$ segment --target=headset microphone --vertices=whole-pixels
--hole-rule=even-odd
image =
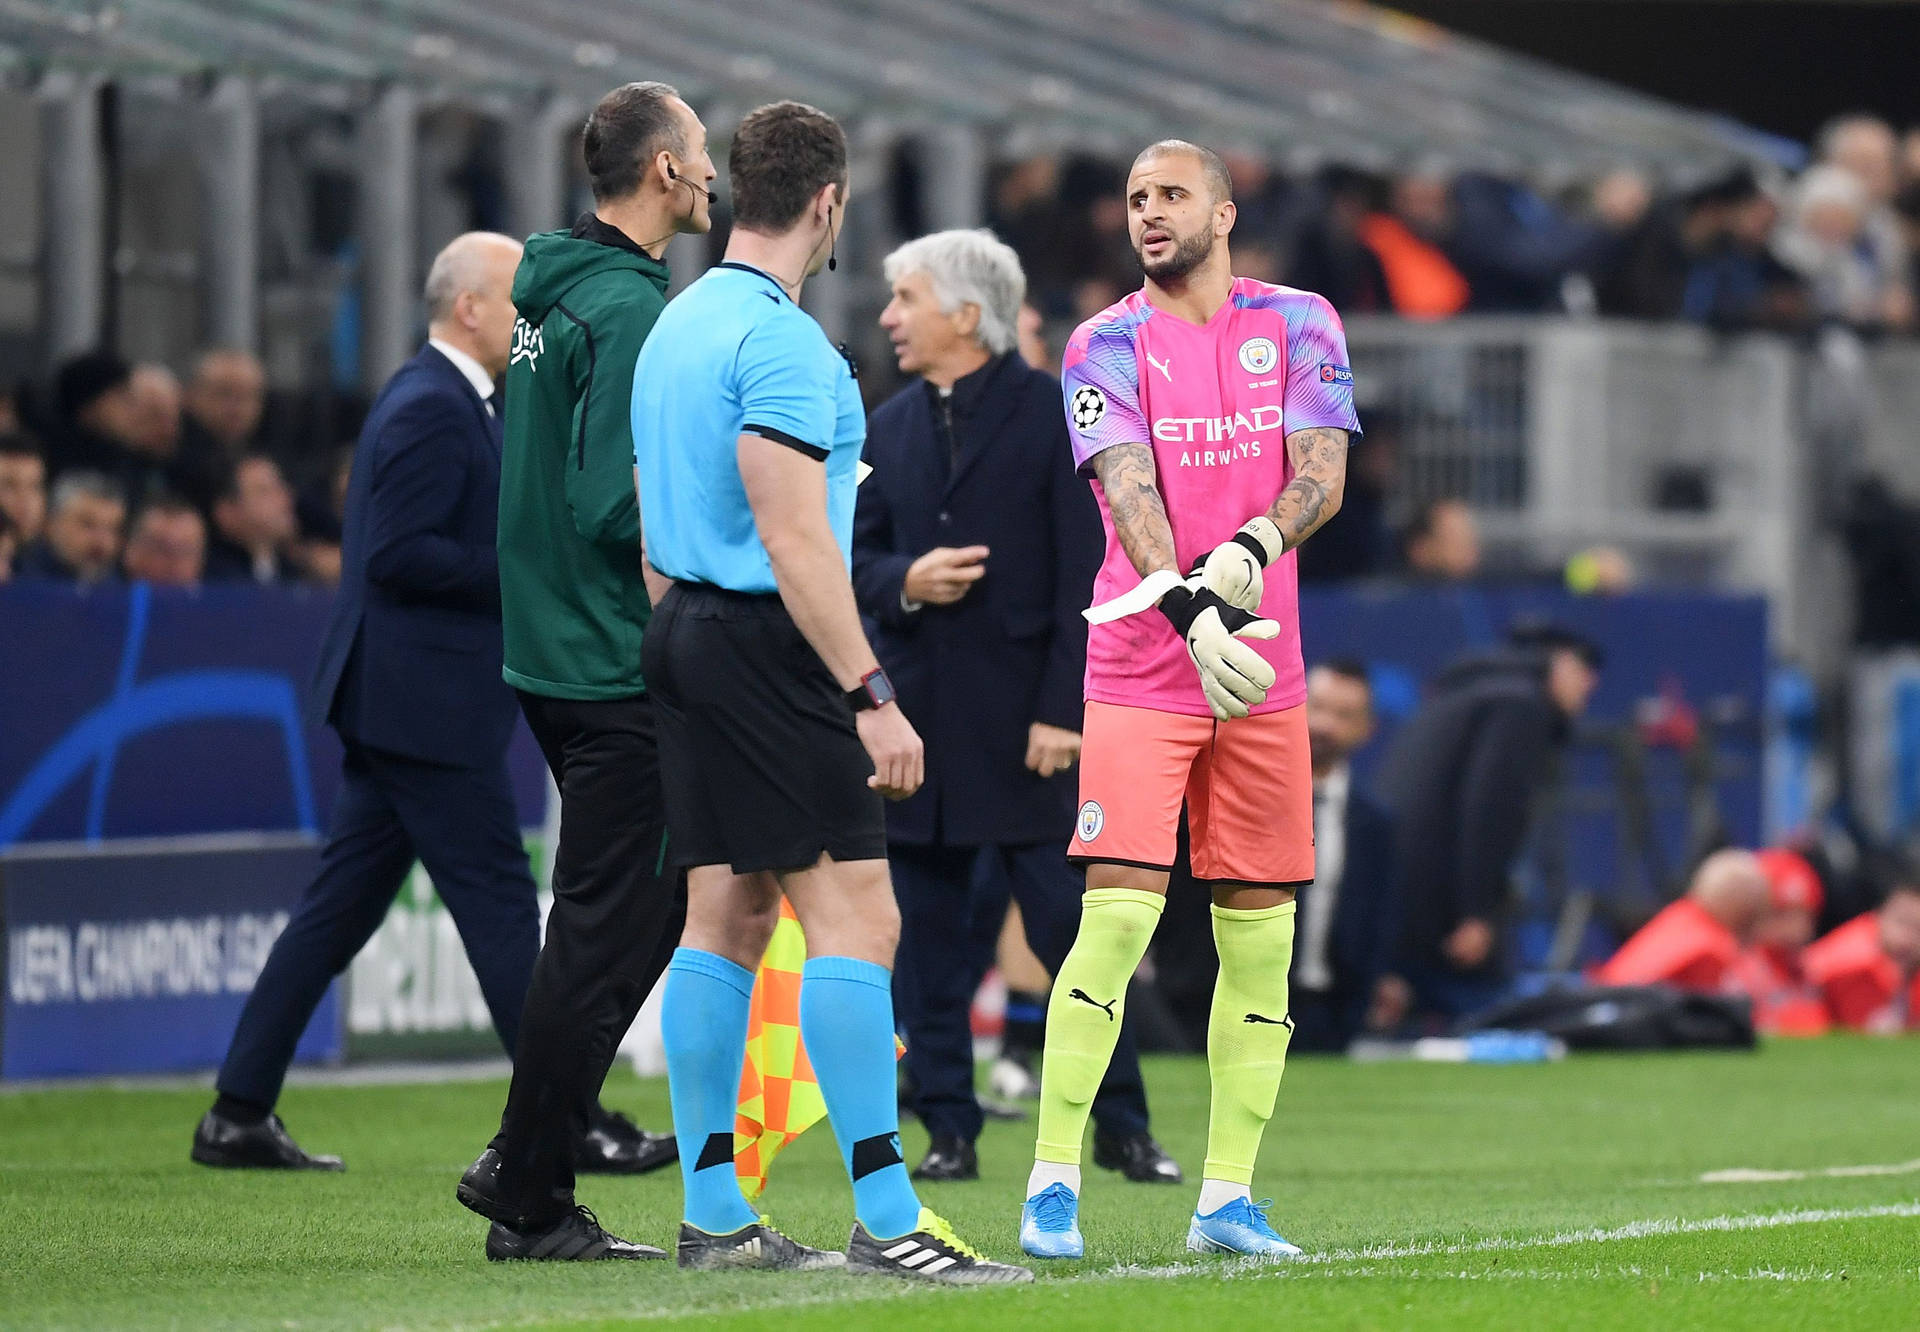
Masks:
[[[719,197],[716,192],[706,188],[687,178],[678,175],[671,163],[666,166],[667,175],[670,179],[688,186],[697,193],[705,195],[710,204],[717,203]]]
[[[832,210],[830,206],[828,214],[828,221],[830,236],[830,254],[826,267],[830,272],[837,270],[837,234],[833,232],[832,221]]]

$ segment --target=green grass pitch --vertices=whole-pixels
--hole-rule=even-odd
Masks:
[[[1552,1066],[1481,1067],[1293,1061],[1265,1145],[1256,1192],[1274,1195],[1277,1227],[1310,1251],[1308,1260],[1264,1267],[1188,1257],[1182,1243],[1195,1188],[1133,1185],[1088,1166],[1085,1262],[1045,1267],[1035,1286],[989,1291],[931,1291],[844,1275],[680,1274],[666,1264],[487,1265],[481,1223],[453,1202],[453,1181],[490,1132],[504,1092],[500,1083],[291,1088],[282,1112],[305,1145],[347,1156],[344,1176],[282,1176],[208,1171],[187,1162],[189,1134],[208,1097],[202,1090],[65,1090],[0,1093],[0,1327],[603,1328],[658,1322],[729,1328],[1189,1328],[1916,1328],[1920,1313],[1920,1043],[1834,1039],[1768,1046],[1759,1055],[1587,1057]],[[1010,1258],[1032,1135],[1028,1124],[989,1126],[978,1183],[926,1187],[922,1195],[979,1245]],[[818,1245],[845,1244],[851,1197],[824,1124],[779,1161],[764,1205],[791,1234]],[[1147,1069],[1158,1133],[1192,1173],[1202,1160],[1208,1082],[1199,1059],[1154,1059]],[[580,1194],[618,1234],[670,1246],[677,1212],[677,1172],[631,1180],[585,1179]],[[607,1098],[653,1126],[666,1123],[665,1084],[616,1074]],[[1703,1183],[1704,1172],[1760,1170],[1791,1176]],[[909,1126],[909,1160],[925,1144]]]

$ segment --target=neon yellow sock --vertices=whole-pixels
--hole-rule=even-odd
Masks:
[[[1111,1059],[1122,1018],[1127,985],[1145,953],[1164,908],[1163,895],[1130,889],[1098,888],[1084,893],[1082,918],[1075,943],[1055,979],[1048,1008],[1036,1150],[1036,1160],[1078,1165],[1091,1103]]]
[[[1208,1057],[1211,1082],[1211,1104],[1205,1178],[1250,1185],[1263,1131],[1272,1114],[1293,1029],[1288,1010],[1288,975],[1294,943],[1295,903],[1289,902],[1270,908],[1246,911],[1213,906],[1213,928],[1220,962],[1209,1022]]]

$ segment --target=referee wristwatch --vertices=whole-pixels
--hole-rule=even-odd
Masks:
[[[876,667],[862,677],[856,687],[847,691],[845,696],[851,708],[856,712],[877,709],[895,701],[897,696],[893,684],[882,667]]]

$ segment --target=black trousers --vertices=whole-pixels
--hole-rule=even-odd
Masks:
[[[379,927],[416,859],[422,862],[456,924],[501,1041],[512,1052],[539,942],[538,906],[504,759],[480,769],[431,764],[347,742],[341,787],[332,815],[319,870],[276,941],[244,1007],[216,1084],[221,1093],[269,1107],[276,1103],[296,1045],[332,979],[347,967]]]
[[[912,1108],[931,1134],[974,1142],[981,1133],[983,1118],[975,1093],[970,1010],[973,996],[990,964],[1010,899],[1019,903],[1029,944],[1042,963],[1055,974],[1070,950],[1079,925],[1083,875],[1067,863],[1061,843],[979,848],[890,846],[888,862],[903,921],[894,974],[895,1011],[907,1037],[906,1070],[915,1090]],[[1122,1021],[1118,1044],[1091,1108],[1100,1131],[1124,1135],[1146,1130],[1150,1121],[1131,1015]]]
[[[508,1099],[495,1149],[501,1154],[500,1196],[527,1224],[546,1222],[572,1205],[574,1152],[621,1040],[665,968],[685,923],[684,877],[669,867],[653,703],[647,696],[603,701],[560,700],[520,692],[522,710],[560,789],[561,821],[547,927],[526,999]]]

